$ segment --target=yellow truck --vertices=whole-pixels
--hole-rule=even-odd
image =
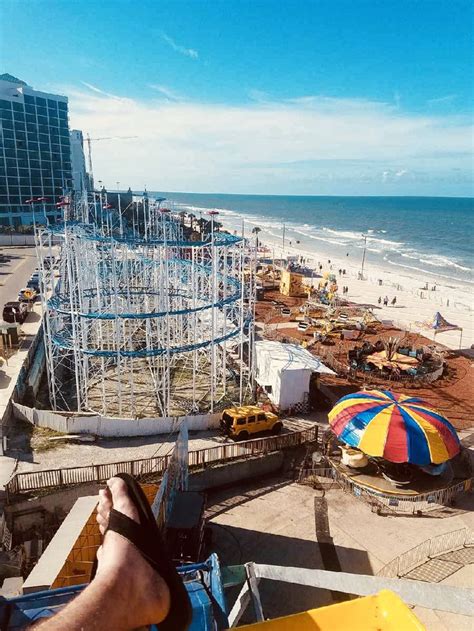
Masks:
[[[224,434],[236,440],[247,440],[255,435],[264,432],[278,434],[284,426],[275,413],[264,411],[258,406],[246,406],[228,408],[223,411],[221,419],[221,429]]]

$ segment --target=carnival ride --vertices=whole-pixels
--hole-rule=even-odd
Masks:
[[[180,217],[147,197],[135,202],[140,209],[140,221],[128,221],[124,212],[111,207],[101,193],[63,201],[64,222],[53,225],[37,227],[36,234],[41,275],[46,358],[50,403],[53,410],[81,411],[121,417],[172,416],[216,412],[232,403],[242,404],[253,399],[253,324],[255,263],[254,248],[243,238],[220,231],[212,212],[199,232],[185,237]],[[61,253],[56,273],[47,265],[58,245]]]

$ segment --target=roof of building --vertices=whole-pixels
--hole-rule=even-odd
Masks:
[[[199,524],[204,508],[204,498],[202,494],[198,492],[188,491],[180,491],[176,493],[170,515],[167,524],[167,528],[186,529],[190,529],[195,527]]]
[[[276,341],[265,340],[256,342],[256,354],[266,354],[271,362],[273,369],[281,371],[307,369],[316,372],[330,374],[335,374],[332,370],[323,364],[319,358],[313,355],[307,350],[298,345],[282,343]]]
[[[4,73],[0,75],[0,80],[2,81],[6,81],[12,83],[21,85],[25,86],[29,85],[27,83],[19,79],[8,73]]]

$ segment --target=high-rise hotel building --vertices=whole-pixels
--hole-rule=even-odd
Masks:
[[[32,222],[32,207],[24,202],[29,199],[46,198],[34,208],[37,213],[42,213],[44,207],[49,221],[54,221],[60,214],[56,206],[64,192],[72,188],[71,148],[68,115],[68,102],[67,97],[36,91],[22,81],[8,74],[2,74],[0,78],[0,225],[13,225],[28,224]]]

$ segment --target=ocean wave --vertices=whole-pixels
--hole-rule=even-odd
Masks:
[[[460,278],[449,275],[424,269],[419,267],[410,265],[406,265],[402,263],[391,260],[385,255],[384,260],[391,265],[407,269],[442,278],[445,278],[454,281],[459,282]],[[474,285],[474,281],[466,279],[463,281]]]
[[[324,232],[328,232],[343,239],[347,239],[361,241],[364,237],[362,231],[359,233],[351,231],[345,231],[335,230],[330,228],[324,227],[323,230]],[[376,236],[372,236],[373,230],[368,230],[367,233],[367,242],[371,242],[381,244],[387,246],[400,247],[404,245],[404,242],[397,241],[386,239],[380,238]]]
[[[419,258],[420,262],[429,265],[436,267],[453,267],[462,271],[472,272],[472,269],[464,266],[446,257],[440,256],[435,256],[427,258]]]
[[[324,227],[321,229],[325,232],[327,232],[343,239],[358,240],[362,239],[362,232],[359,233],[351,231],[343,231],[331,229],[331,228]]]
[[[402,257],[418,261],[421,263],[435,267],[452,267],[461,271],[472,273],[472,269],[441,255],[425,255],[421,253],[417,253],[413,250],[409,250],[400,253]]]
[[[313,233],[306,232],[302,230],[294,228],[292,228],[292,232],[294,232],[307,238],[324,242],[334,245],[339,245],[337,246],[345,245],[339,241],[326,237],[319,236]]]

